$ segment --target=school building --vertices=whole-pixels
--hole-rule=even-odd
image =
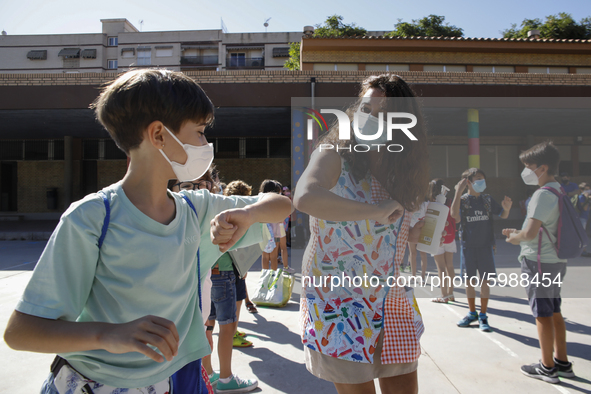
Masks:
[[[140,32],[124,20],[103,22],[103,33],[95,35],[40,36],[0,36],[0,116],[3,126],[0,132],[0,216],[13,219],[38,219],[58,217],[69,203],[122,178],[126,168],[126,159],[97,122],[88,106],[97,97],[100,87],[131,67],[163,67],[184,72],[200,84],[216,106],[216,120],[208,136],[215,146],[215,162],[226,182],[241,178],[256,188],[264,178],[276,179],[285,184],[293,184],[291,169],[299,153],[292,144],[291,97],[355,97],[360,81],[371,75],[393,70],[408,82],[425,98],[450,98],[435,103],[425,111],[427,115],[441,117],[445,122],[429,125],[432,176],[446,178],[451,186],[468,166],[468,111],[476,109],[479,115],[479,163],[488,176],[487,183],[495,198],[507,195],[517,202],[525,197],[525,187],[519,176],[521,169],[517,158],[519,151],[545,138],[552,138],[559,145],[564,162],[561,168],[572,172],[574,181],[591,180],[591,131],[584,117],[590,108],[587,98],[591,97],[591,42],[571,40],[433,39],[388,39],[381,37],[319,39],[296,33],[242,33],[240,39],[222,31],[166,32]],[[517,98],[519,108],[528,109],[528,119],[534,127],[518,129],[509,127],[514,122],[524,122],[519,113],[508,113],[500,103],[473,108],[476,102],[461,98]],[[281,68],[287,57],[279,56],[292,41],[301,41],[301,71],[289,71]],[[566,129],[542,120],[544,115],[553,112],[562,117],[562,110],[568,110],[577,122]],[[562,103],[574,108],[558,108],[556,102],[528,104],[527,98],[569,98]],[[258,56],[249,55],[246,46],[263,48]],[[264,57],[264,66],[253,64],[256,57]],[[215,65],[201,63],[213,61],[205,56],[218,56]],[[513,216],[520,216],[516,202]]]

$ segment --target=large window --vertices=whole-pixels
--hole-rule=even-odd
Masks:
[[[516,71],[515,70],[514,66],[473,66],[473,72],[486,73],[513,73]]]
[[[137,59],[137,63],[140,67],[141,66],[151,65],[151,49],[139,48],[138,47]]]
[[[83,141],[82,151],[83,155],[83,160],[115,160],[126,159],[126,154],[118,148],[115,142],[110,139],[87,139]]]
[[[558,73],[568,73],[568,67],[547,67],[543,66],[545,67],[528,67],[528,73],[539,73],[543,74]]]
[[[480,145],[480,167],[485,173],[489,177],[511,178],[519,176],[521,170],[518,159],[519,151],[517,146],[505,145]],[[468,147],[464,145],[432,145],[428,147],[432,178],[459,177],[468,167]]]
[[[246,60],[245,53],[230,53],[230,67],[244,67],[246,64]]]
[[[450,72],[466,72],[466,66],[464,65],[424,65],[423,67],[423,71],[431,71]]]
[[[264,137],[253,137],[243,138],[218,138],[211,140],[214,145],[216,158],[288,158],[291,156],[291,138],[272,137],[268,138]]]
[[[584,176],[591,176],[591,145],[578,145],[579,155],[579,175]]]
[[[30,160],[34,161],[47,160],[64,160],[64,140],[0,140],[0,160]]]
[[[173,46],[171,45],[169,46],[156,46],[156,57],[169,57],[173,56]]]
[[[409,71],[409,64],[366,64],[366,70],[371,71]]]

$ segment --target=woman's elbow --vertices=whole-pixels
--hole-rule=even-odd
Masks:
[[[303,207],[305,206],[305,196],[304,196],[300,193],[296,193],[294,196],[293,201],[293,205],[295,208],[296,209],[300,211],[303,211]]]

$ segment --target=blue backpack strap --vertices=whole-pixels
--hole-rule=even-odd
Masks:
[[[101,232],[101,235],[98,241],[98,248],[100,249],[103,243],[104,239],[106,235],[110,220],[110,204],[107,196],[103,191],[99,191],[98,194],[102,197],[105,207],[106,211],[106,215],[103,224]]]
[[[201,279],[200,270],[200,257],[199,248],[197,252],[198,266],[198,275],[199,279],[198,284],[199,300],[199,304],[200,310],[202,310],[201,291],[201,284],[200,277]],[[188,197],[184,194],[182,196],[198,218],[198,215],[196,210],[193,204]]]

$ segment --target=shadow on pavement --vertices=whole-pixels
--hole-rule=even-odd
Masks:
[[[240,326],[255,332],[248,337],[258,338],[259,342],[264,341],[275,344],[285,344],[293,346],[297,351],[293,358],[302,362],[297,362],[272,351],[273,346],[247,348],[234,350],[242,351],[260,360],[250,362],[250,366],[254,375],[262,382],[282,392],[307,394],[312,393],[329,393],[335,391],[333,384],[319,379],[310,374],[307,370],[304,363],[301,340],[299,335],[289,330],[289,328],[280,322],[268,320],[259,313],[255,315],[256,323],[240,322]],[[299,312],[299,303],[291,302],[280,310],[284,311]],[[273,309],[259,307],[259,309]]]
[[[240,321],[240,327],[248,329],[254,332],[253,334],[249,334],[249,336],[260,338],[262,340],[280,344],[289,344],[298,349],[302,349],[301,339],[299,335],[290,331],[288,327],[277,321],[269,321],[259,313],[254,315],[256,323],[244,322]],[[299,303],[289,302],[285,307],[281,308],[282,311],[286,311],[298,313],[299,311]],[[266,308],[261,306],[257,306],[259,310],[272,309],[274,308]]]
[[[562,378],[561,379],[561,386],[569,389],[579,393],[590,394],[591,394],[591,390],[584,389],[580,387],[578,387],[571,383],[572,382],[578,382],[584,384],[591,384],[591,381],[590,381],[586,379],[577,377],[577,378],[568,379]]]
[[[591,361],[591,345],[574,342],[567,341],[568,351],[569,356],[575,357]],[[501,329],[497,327],[495,327],[494,331],[499,334],[505,336],[514,340],[535,348],[539,348],[539,342],[537,338],[532,337],[528,337],[520,334],[508,332]]]

